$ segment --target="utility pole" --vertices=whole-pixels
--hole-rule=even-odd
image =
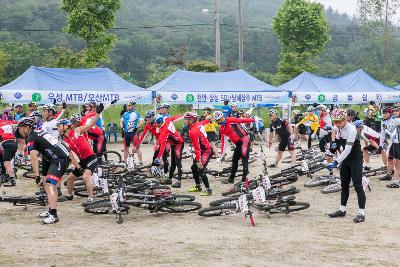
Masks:
[[[242,1],[240,0],[238,0],[238,14],[239,32],[239,69],[243,69],[243,33],[242,14]]]
[[[219,67],[221,67],[221,44],[220,25],[220,13],[219,0],[215,0],[214,14],[215,30],[215,64]]]

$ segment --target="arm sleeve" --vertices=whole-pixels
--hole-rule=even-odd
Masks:
[[[226,118],[227,123],[248,123],[255,122],[255,119],[249,118],[242,118],[228,117],[230,118]]]
[[[345,149],[344,150],[339,156],[336,160],[339,164],[345,159],[347,158],[347,157],[350,153],[356,139],[357,133],[357,131],[351,131],[346,141]]]
[[[147,132],[149,128],[147,124],[145,125],[147,126],[145,126],[143,131],[139,139],[139,140],[138,144],[140,145],[143,141],[144,137],[145,137]]]
[[[303,123],[306,122],[308,120],[309,116],[309,115],[308,115],[305,117],[296,124],[297,125],[305,124]]]
[[[200,161],[201,150],[200,147],[199,139],[195,132],[190,131],[190,138],[194,149],[195,155],[195,161],[198,162]]]
[[[221,145],[221,155],[223,155],[225,151],[224,152],[225,140],[225,135],[223,131],[220,131]]]
[[[160,133],[160,135],[158,141],[159,146],[160,146],[158,155],[157,156],[158,159],[162,159],[161,158],[163,154],[165,149],[168,136],[168,133]]]

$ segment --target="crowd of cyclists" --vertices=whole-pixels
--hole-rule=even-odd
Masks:
[[[154,151],[152,161],[152,172],[163,171],[168,177],[163,183],[181,189],[182,169],[182,153],[185,145],[190,147],[193,153],[191,171],[195,182],[188,192],[200,192],[201,196],[210,196],[213,192],[206,172],[207,166],[213,157],[218,162],[226,160],[227,148],[233,146],[233,153],[229,178],[223,181],[224,184],[233,184],[241,160],[243,169],[240,182],[245,181],[249,173],[249,155],[257,138],[271,148],[274,142],[278,141],[276,159],[268,167],[277,168],[287,147],[293,163],[297,164],[294,151],[298,142],[307,140],[308,149],[312,146],[312,141],[318,141],[320,151],[326,154],[328,163],[327,167],[332,175],[335,168],[339,168],[342,188],[340,208],[328,216],[332,217],[345,217],[350,185],[351,180],[357,194],[359,210],[353,221],[357,223],[365,220],[365,207],[366,199],[362,183],[363,170],[369,170],[369,153],[381,155],[382,163],[387,166],[387,174],[379,179],[388,181],[394,179],[387,188],[400,188],[399,170],[400,166],[400,105],[390,105],[378,110],[374,102],[367,108],[365,121],[360,120],[354,110],[346,110],[338,106],[310,105],[304,113],[297,109],[292,112],[292,120],[280,118],[277,109],[268,109],[270,124],[268,137],[266,137],[264,121],[258,116],[252,116],[254,107],[247,110],[239,110],[235,103],[230,104],[226,99],[222,108],[213,111],[209,107],[198,113],[193,111],[175,116],[169,115],[170,105],[165,103],[158,106],[156,111],[150,110],[142,116],[136,109],[136,103],[131,100],[121,112],[120,126],[123,134],[124,154],[124,161],[132,154],[137,154],[139,165],[143,164],[141,148],[146,136],[151,135],[154,141]],[[70,164],[75,168],[68,176],[66,200],[73,200],[74,179],[82,176],[88,192],[88,203],[94,200],[92,177],[101,175],[99,167],[102,163],[102,156],[106,148],[105,128],[101,113],[113,104],[87,103],[81,113],[65,118],[66,103],[62,103],[61,107],[51,104],[42,106],[39,111],[37,104],[33,102],[28,105],[28,111],[24,112],[21,104],[5,109],[0,122],[0,135],[2,147],[1,160],[5,186],[16,186],[14,169],[11,163],[14,157],[23,158],[29,155],[37,183],[41,189],[40,194],[47,194],[49,209],[39,215],[45,224],[56,223],[59,219],[57,212],[57,199],[62,195],[60,182]],[[180,120],[184,122],[184,127],[179,132],[175,124]],[[370,119],[380,112],[381,116],[379,123]],[[215,144],[220,139],[220,150]],[[39,170],[39,157],[41,157],[41,170]],[[364,148],[360,147],[364,140]],[[185,144],[185,139],[190,141]]]

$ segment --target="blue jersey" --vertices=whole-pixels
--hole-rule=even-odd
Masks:
[[[223,106],[222,108],[222,112],[225,118],[230,117],[232,112],[232,108],[229,106]]]
[[[26,117],[26,114],[23,112],[19,113],[16,113],[14,116],[14,120],[19,121],[22,117]]]
[[[140,114],[138,113],[134,110],[130,111],[126,111],[122,116],[121,120],[123,123],[125,132],[134,132],[138,126],[138,124],[141,118]]]

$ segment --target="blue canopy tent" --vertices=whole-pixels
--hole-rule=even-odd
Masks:
[[[395,87],[396,89],[400,89],[400,84]]]
[[[178,70],[167,78],[148,89],[161,96],[164,101],[183,104],[196,104],[209,103],[214,105],[218,105],[222,103],[224,99],[228,99],[239,104],[275,104],[288,103],[288,97],[287,93],[278,88],[274,87],[259,80],[250,75],[243,70],[239,70],[227,72],[215,72],[211,73],[201,72],[194,72],[182,70]]]
[[[399,91],[394,88],[389,87],[376,80],[364,71],[361,69],[337,78],[328,78],[319,76],[306,72],[304,72],[290,81],[280,86],[280,88],[289,92],[293,102],[304,103],[326,103],[349,104],[353,104],[366,103],[370,101],[383,102],[396,102],[400,100],[400,96]]]
[[[33,101],[41,103],[48,103],[56,99],[57,102],[65,101],[72,104],[81,104],[93,101],[106,103],[118,99],[120,104],[130,100],[134,100],[139,103],[146,104],[151,104],[151,92],[145,89],[132,84],[120,77],[108,68],[76,69],[51,68],[37,67],[32,66],[19,77],[10,83],[0,88],[0,92],[5,102],[12,103],[27,103]]]

